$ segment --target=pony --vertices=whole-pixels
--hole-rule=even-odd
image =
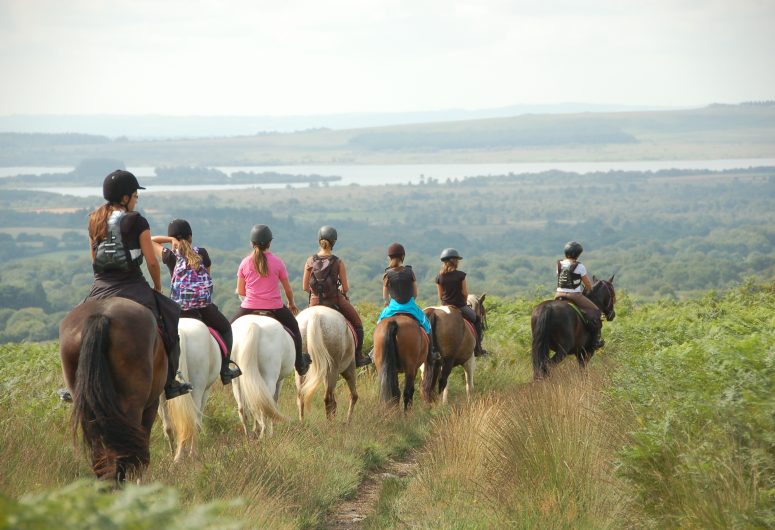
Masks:
[[[374,352],[374,361],[379,378],[379,394],[381,402],[398,406],[401,396],[398,379],[398,372],[405,373],[403,395],[404,410],[411,408],[414,392],[414,383],[418,369],[423,363],[431,361],[428,346],[429,339],[417,320],[407,314],[399,314],[381,320],[377,325],[373,334]],[[421,388],[421,397],[429,402],[432,382],[430,371],[426,371]]]
[[[288,331],[275,319],[269,316],[248,314],[240,317],[232,323],[233,339],[232,358],[242,369],[242,376],[232,380],[232,390],[238,406],[238,412],[245,434],[249,436],[248,425],[249,415],[253,417],[253,431],[259,438],[272,433],[274,421],[282,421],[286,419],[279,410],[277,403],[284,378],[294,372],[295,350],[293,341]]]
[[[312,360],[312,364],[299,389],[297,400],[300,420],[304,421],[304,409],[317,387],[323,382],[325,390],[324,400],[326,417],[331,420],[337,409],[335,397],[336,382],[340,374],[345,379],[350,392],[350,398],[347,416],[347,423],[351,421],[353,411],[358,398],[355,373],[355,339],[347,321],[341,313],[329,307],[318,305],[302,310],[297,316],[302,337],[304,351],[308,352]]]
[[[98,478],[122,484],[128,476],[140,477],[150,461],[150,434],[166,379],[168,360],[155,317],[149,309],[129,299],[114,297],[106,299],[85,301],[69,312],[61,322],[59,334],[61,363],[64,377],[73,399],[71,422],[74,440],[80,427],[83,442],[90,455],[92,469]]]
[[[431,323],[434,347],[439,352],[441,360],[429,363],[425,366],[430,372],[431,382],[431,388],[435,388],[438,382],[438,391],[442,396],[442,403],[446,404],[448,400],[448,378],[453,368],[457,366],[463,366],[465,376],[466,396],[469,400],[473,391],[473,377],[476,363],[474,353],[476,337],[472,326],[466,323],[460,311],[451,305],[425,308],[425,313]],[[467,298],[468,305],[472,307],[482,321],[482,329],[485,329],[486,315],[484,308],[485,293],[479,298],[471,294]]]
[[[212,384],[218,379],[221,363],[221,349],[205,324],[199,320],[191,318],[180,318],[178,330],[180,339],[180,357],[179,368],[184,378],[194,386],[192,392],[169,401],[161,394],[158,411],[170,448],[174,453],[174,461],[179,463],[185,456],[192,457],[195,452],[195,438],[197,430],[201,427],[202,417]]]
[[[567,301],[550,300],[542,302],[534,308],[531,318],[532,340],[532,355],[534,379],[539,379],[549,374],[549,365],[555,365],[562,361],[567,354],[576,354],[580,368],[584,368],[594,353],[591,343],[593,336],[576,310]],[[616,297],[613,285],[614,274],[607,280],[600,280],[593,276],[593,285],[591,291],[587,296],[603,313],[608,321],[615,319],[615,308]],[[549,351],[554,351],[555,355],[550,358]]]

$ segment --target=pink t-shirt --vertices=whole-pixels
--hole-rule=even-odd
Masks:
[[[278,309],[284,305],[280,290],[280,281],[288,278],[287,270],[282,260],[265,250],[264,254],[267,260],[268,275],[264,277],[259,276],[254,266],[252,253],[243,259],[238,270],[238,278],[243,278],[245,282],[246,295],[241,304],[241,308],[252,309]]]

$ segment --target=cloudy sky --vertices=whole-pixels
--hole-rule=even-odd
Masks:
[[[46,114],[284,115],[487,108],[510,105],[572,102],[669,106],[685,106],[775,98],[775,0],[469,0],[237,0],[233,1],[169,0],[0,0],[0,114]]]

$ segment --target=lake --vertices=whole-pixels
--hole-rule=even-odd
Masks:
[[[469,164],[313,165],[234,167],[215,166],[220,170],[228,174],[238,171],[273,172],[296,175],[341,176],[342,180],[330,184],[331,186],[400,184],[417,183],[422,179],[434,178],[443,182],[447,179],[461,179],[468,176],[480,176],[528,173],[536,173],[552,170],[559,170],[583,174],[600,171],[656,171],[664,169],[698,169],[721,170],[765,166],[775,166],[775,158],[759,158],[755,159],[738,159],[655,161],[585,162],[561,162]],[[154,167],[128,167],[147,188],[143,193],[179,191],[183,189],[190,191],[211,191],[262,188],[266,189],[283,187],[287,184],[212,184],[190,185],[153,185]],[[101,196],[101,184],[87,187],[49,188],[45,187],[33,189],[75,196]],[[49,168],[16,167],[12,168],[0,168],[0,178],[20,174],[37,174],[69,171],[73,168]],[[295,187],[307,187],[308,183],[291,185]]]

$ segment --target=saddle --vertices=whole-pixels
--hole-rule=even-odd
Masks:
[[[425,335],[429,335],[422,326],[420,322],[416,317],[416,316],[411,313],[407,312],[397,311],[392,315],[390,316],[403,315],[408,316],[412,318],[418,325],[421,329]]]
[[[460,313],[463,321],[467,326],[471,332],[474,338],[476,339],[478,335],[475,328],[474,324],[472,323],[462,315],[462,311],[458,307],[445,305],[443,308],[450,310],[454,310]]]
[[[269,317],[275,320],[282,325],[283,329],[294,339],[294,334],[288,327],[283,325],[275,316],[273,312],[266,310],[252,310],[249,314],[258,316],[262,316]]]

